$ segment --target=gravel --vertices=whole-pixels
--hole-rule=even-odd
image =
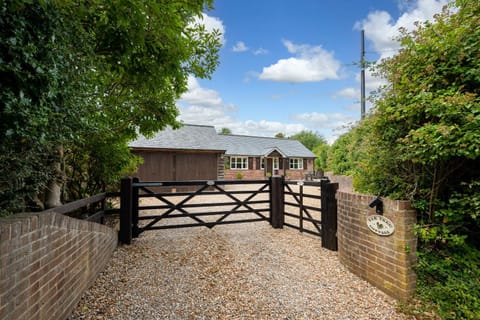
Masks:
[[[274,229],[266,222],[214,226],[213,230],[203,227],[149,231],[143,233],[128,246],[120,246],[115,252],[105,271],[101,273],[93,285],[83,296],[69,319],[234,319],[410,319],[396,309],[396,301],[368,283],[349,272],[340,263],[336,253],[322,248],[320,238],[290,228]]]

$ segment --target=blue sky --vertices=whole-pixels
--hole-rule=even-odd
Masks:
[[[210,79],[189,78],[189,89],[178,102],[180,117],[183,123],[213,125],[219,130],[224,127],[229,128],[234,134],[272,136],[280,132],[288,137],[303,130],[308,130],[321,134],[331,143],[350,126],[360,119],[360,70],[356,64],[360,59],[360,30],[365,29],[365,48],[367,61],[375,61],[393,55],[398,49],[398,44],[393,39],[401,26],[411,30],[415,21],[431,20],[434,14],[439,12],[448,0],[215,0],[214,10],[205,13],[201,22],[209,29],[219,29],[222,33],[222,47],[220,51],[220,64]],[[367,72],[366,81],[367,94],[383,82]]]

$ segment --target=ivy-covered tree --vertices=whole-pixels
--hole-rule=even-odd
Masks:
[[[476,1],[459,1],[454,2],[456,9],[452,10],[448,8],[433,21],[421,25],[413,33],[404,31],[401,38],[402,48],[398,54],[378,64],[377,72],[388,81],[388,85],[382,89],[375,103],[374,113],[361,125],[369,134],[363,160],[358,167],[359,173],[355,179],[357,188],[372,193],[411,199],[419,212],[420,258],[417,271],[419,275],[419,292],[423,298],[429,299],[443,318],[477,319],[480,315],[480,274],[478,266],[480,262],[480,68],[480,3]]]
[[[49,193],[62,187],[64,197],[71,199],[88,195],[100,191],[134,166],[137,161],[128,153],[127,143],[139,133],[148,135],[169,125],[178,127],[176,101],[187,88],[187,78],[189,74],[199,77],[208,77],[218,64],[219,32],[208,33],[201,21],[202,11],[211,7],[213,0],[178,1],[174,0],[146,1],[43,1],[11,0],[0,4],[0,144],[0,213],[22,211],[34,202],[41,204]]]

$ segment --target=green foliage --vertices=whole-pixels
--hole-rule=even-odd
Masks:
[[[275,138],[285,138],[285,134],[280,132],[281,133],[277,133],[275,136]]]
[[[77,141],[78,119],[85,117],[89,110],[81,107],[81,101],[78,97],[84,95],[84,87],[76,82],[85,80],[85,66],[80,63],[77,55],[72,54],[73,50],[82,46],[82,43],[75,44],[74,29],[75,23],[64,17],[53,3],[25,3],[20,0],[0,3],[0,28],[2,32],[0,39],[0,170],[0,213],[5,214],[22,210],[31,203],[37,195],[54,176],[53,165],[58,159],[56,153],[57,147],[67,141]]]
[[[418,275],[417,290],[419,297],[426,301],[428,301],[430,305],[442,319],[480,319],[480,272],[480,251],[469,245],[461,245],[463,246],[449,247],[433,252],[421,252],[419,258],[419,263],[416,269]]]
[[[360,126],[353,128],[348,132],[340,136],[328,150],[328,157],[327,164],[328,170],[331,170],[335,174],[352,176],[357,170],[359,164],[358,163],[363,151],[363,142],[364,128]]]
[[[313,153],[318,157],[315,160],[315,169],[317,170],[321,170],[325,171],[327,169],[327,165],[328,155],[330,147],[326,144],[322,144],[317,146],[313,149]]]
[[[236,176],[236,178],[240,180],[243,179],[244,175],[240,172],[238,172]]]
[[[415,32],[401,34],[402,48],[397,55],[382,62],[376,67],[376,72],[388,80],[388,85],[379,92],[372,115],[360,124],[364,134],[354,178],[355,187],[358,191],[411,200],[418,212],[418,225],[416,230],[419,237],[418,292],[427,305],[433,305],[442,318],[449,319],[459,318],[480,319],[479,290],[480,223],[479,218],[480,188],[480,55],[480,3],[476,1],[456,1],[458,9],[445,12],[437,16],[435,22],[420,24]]]
[[[221,129],[219,133],[221,135],[231,135],[232,133],[232,132],[229,128],[225,128],[225,127]]]
[[[102,191],[118,191],[118,181],[126,175],[133,175],[143,159],[132,155],[124,141],[111,138],[109,139],[103,139],[100,137],[94,137],[86,143],[73,146],[67,152],[66,160],[67,166],[65,170],[68,178],[65,186],[68,191],[68,196],[72,199],[81,199]]]
[[[178,128],[176,101],[187,88],[187,79],[190,74],[199,77],[208,77],[218,64],[219,36],[218,32],[208,33],[203,25],[197,22],[204,8],[211,8],[212,0],[172,1],[110,1],[96,0],[87,2],[65,1],[43,1],[13,0],[0,3],[0,124],[0,214],[24,210],[41,194],[52,179],[58,179],[56,169],[60,163],[66,179],[65,199],[71,200],[101,191],[116,181],[119,176],[130,171],[138,161],[129,152],[126,144],[140,133],[148,136],[168,125]],[[63,159],[59,149],[65,150]]]
[[[441,245],[460,246],[466,243],[478,248],[480,247],[480,179],[469,183],[461,183],[457,185],[449,187],[449,199],[444,201],[439,200],[436,204],[435,222],[427,224],[422,219],[416,230],[423,242],[423,246],[424,250],[434,250],[437,245]],[[414,202],[418,210],[425,211],[428,204],[424,199],[418,199]]]
[[[224,168],[225,170],[229,170],[230,168],[230,157],[224,157]]]
[[[312,150],[316,147],[323,144],[326,144],[326,140],[320,135],[318,133],[314,133],[310,131],[302,131],[288,138],[290,139],[297,140],[301,142],[304,146],[310,150]]]

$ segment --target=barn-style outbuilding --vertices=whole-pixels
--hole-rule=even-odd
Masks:
[[[148,139],[142,136],[129,145],[133,153],[142,157],[145,161],[138,169],[137,176],[143,181],[164,181],[203,180],[264,179],[272,175],[283,175],[288,179],[302,179],[308,174],[314,171],[314,160],[316,156],[302,144],[296,140],[253,136],[233,135],[218,135],[213,126],[193,125],[185,124],[180,129],[174,130],[170,127],[157,133],[155,137]]]

